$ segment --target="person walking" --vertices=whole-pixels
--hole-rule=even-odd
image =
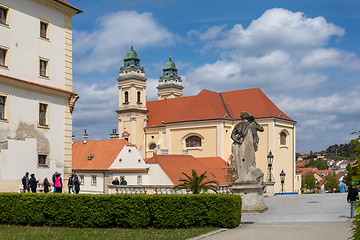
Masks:
[[[31,177],[29,181],[30,185],[30,190],[31,188],[32,193],[36,193],[37,183],[40,181],[36,180],[35,175],[36,174],[32,174],[30,175]]]
[[[356,213],[355,209],[356,205],[356,201],[358,198],[358,192],[356,188],[356,183],[354,180],[351,184],[351,187],[348,192],[347,198],[347,202],[350,203],[351,212],[350,214],[350,218],[352,218],[354,217]]]
[[[52,180],[54,187],[53,193],[57,192],[56,191],[55,184],[55,178],[58,173],[56,170],[55,172],[52,176]]]
[[[346,192],[347,188],[346,183],[345,185],[344,180],[342,180],[342,182],[338,185],[338,189],[340,193],[342,193]]]
[[[75,194],[79,194],[80,190],[80,184],[81,184],[80,180],[79,180],[77,175],[76,174],[74,181]]]
[[[72,174],[72,190],[75,195],[76,193],[74,182],[76,176],[77,177],[76,173],[74,171]]]
[[[73,175],[71,174],[68,180],[68,193],[70,194],[72,190],[73,182]]]
[[[26,172],[26,173],[22,179],[23,189],[23,193],[27,192],[26,191],[27,189],[28,193],[30,191],[29,182],[29,172]]]
[[[63,185],[62,182],[61,173],[57,173],[55,177],[55,183],[54,185],[56,194],[57,193],[62,193],[62,189]]]
[[[44,193],[48,193],[50,190],[50,183],[46,177],[43,182],[44,189]]]

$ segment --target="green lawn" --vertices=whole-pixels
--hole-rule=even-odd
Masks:
[[[43,239],[74,239],[78,240],[83,239],[103,239],[101,240],[110,239],[132,239],[137,240],[144,239],[166,239],[177,240],[186,239],[197,236],[217,229],[219,228],[211,227],[193,228],[195,227],[180,229],[118,229],[114,228],[110,229],[90,228],[76,228],[54,227],[35,227],[27,226],[5,225],[0,225],[0,240],[13,239],[34,239],[38,240]]]

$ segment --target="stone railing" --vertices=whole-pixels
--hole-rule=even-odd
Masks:
[[[109,194],[192,194],[192,192],[186,189],[174,190],[172,185],[108,185]],[[218,190],[217,194],[232,194],[231,188],[231,185],[227,184],[220,184],[222,185],[218,185]]]

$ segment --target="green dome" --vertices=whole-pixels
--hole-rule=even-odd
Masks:
[[[136,51],[135,51],[131,48],[132,49],[128,51],[124,60],[135,59],[139,59]]]
[[[174,62],[171,61],[171,58],[165,65],[164,70],[175,69],[177,70]]]

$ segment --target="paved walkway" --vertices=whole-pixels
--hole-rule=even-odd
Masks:
[[[314,194],[292,195],[281,195],[265,198],[265,204],[268,206],[269,210],[263,213],[255,214],[248,214],[244,213],[242,216],[242,223],[239,227],[232,229],[227,229],[201,239],[210,240],[222,240],[243,239],[250,240],[260,238],[270,240],[288,239],[295,240],[316,240],[320,239],[333,240],[346,240],[352,235],[350,231],[352,224],[349,220],[350,209],[346,199],[347,193],[337,193],[335,194]]]

